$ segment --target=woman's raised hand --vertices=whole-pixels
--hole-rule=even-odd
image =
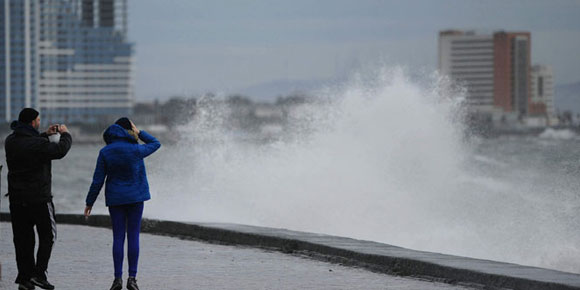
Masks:
[[[131,121],[132,130],[137,134],[141,133],[140,132],[140,131],[131,120],[130,123]]]

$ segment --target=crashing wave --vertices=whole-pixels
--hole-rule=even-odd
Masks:
[[[558,130],[550,128],[548,128],[538,136],[541,137],[539,138],[546,139],[571,140],[577,137],[577,134],[572,131],[573,130],[568,129],[564,129]]]

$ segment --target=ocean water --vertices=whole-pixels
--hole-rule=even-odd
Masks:
[[[153,198],[146,205],[145,216],[153,218],[187,221],[240,223],[330,234],[382,242],[414,249],[502,261],[580,273],[580,204],[578,175],[580,171],[580,138],[570,131],[547,131],[538,136],[507,136],[491,139],[473,137],[462,125],[461,91],[446,90],[445,82],[435,75],[420,83],[410,80],[401,69],[380,69],[355,76],[348,82],[320,92],[318,101],[296,107],[289,114],[292,122],[279,137],[267,142],[250,142],[225,125],[229,109],[201,100],[198,113],[192,122],[179,128],[180,140],[175,144],[166,144],[146,161],[149,181]],[[100,145],[74,145],[66,159],[53,162],[53,188],[57,212],[81,213]],[[102,194],[93,211],[106,214]],[[5,198],[1,209],[7,211]]]

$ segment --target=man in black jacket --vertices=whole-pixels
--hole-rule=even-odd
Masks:
[[[40,124],[39,112],[30,108],[25,108],[20,112],[18,121],[13,121],[10,128],[14,131],[5,139],[5,149],[8,168],[8,191],[18,274],[16,282],[21,290],[34,289],[34,284],[44,289],[55,289],[47,280],[46,273],[56,233],[56,227],[51,188],[51,160],[64,158],[71,146],[72,139],[65,125],[53,125],[45,132],[41,134],[38,131]],[[39,245],[35,262],[34,254],[35,242],[34,225],[39,237]],[[48,136],[61,132],[59,142],[50,142]]]

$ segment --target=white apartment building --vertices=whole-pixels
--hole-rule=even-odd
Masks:
[[[478,35],[473,32],[453,31],[441,32],[439,39],[439,65],[440,73],[450,77],[456,82],[467,89],[467,102],[469,107],[477,111],[491,112],[494,107],[494,40],[493,35]]]
[[[531,98],[533,103],[540,103],[545,104],[546,108],[546,115],[549,125],[555,125],[557,122],[557,118],[555,109],[554,104],[554,95],[553,74],[551,66],[541,65],[534,65],[531,70]]]

